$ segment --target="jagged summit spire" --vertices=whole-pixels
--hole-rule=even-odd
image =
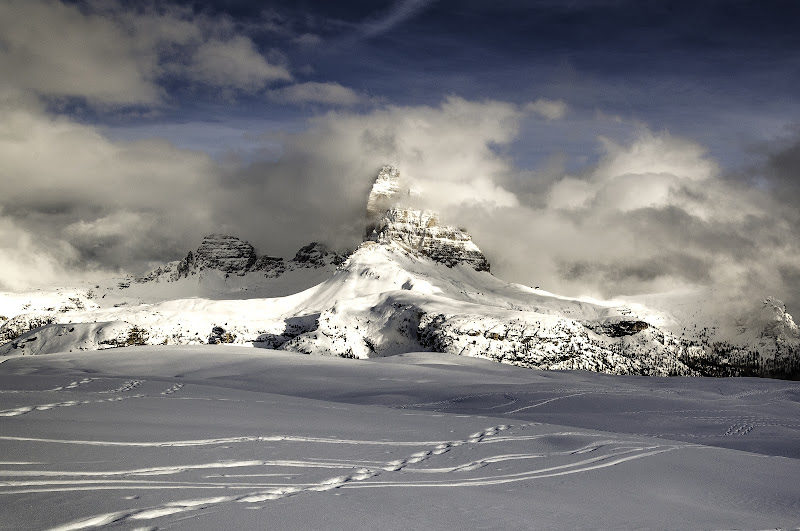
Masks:
[[[402,192],[400,172],[395,166],[387,165],[380,170],[368,198],[366,215],[367,219],[365,240],[388,244],[393,243],[414,254],[422,255],[450,267],[461,264],[467,265],[478,271],[489,271],[490,267],[488,260],[473,242],[471,236],[463,230],[453,227],[440,225],[439,213],[419,210],[400,205],[400,200],[405,196]]]
[[[400,172],[396,167],[389,165],[385,165],[380,171],[372,188],[367,201],[366,224],[366,237],[370,238],[375,231],[380,227],[382,219],[388,210],[395,205],[400,195]]]

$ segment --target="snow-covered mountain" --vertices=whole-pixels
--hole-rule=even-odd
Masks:
[[[390,165],[382,169],[367,200],[365,240],[349,257],[316,243],[304,247],[290,260],[257,254],[251,244],[230,236],[210,235],[181,261],[171,262],[141,277],[94,285],[93,289],[31,295],[28,308],[10,315],[0,327],[0,355],[45,353],[71,349],[92,349],[141,344],[230,343],[355,358],[376,357],[423,350],[480,357],[520,366],[545,369],[581,369],[620,374],[673,375],[797,375],[800,370],[800,332],[780,301],[770,298],[757,302],[739,318],[727,321],[708,303],[709,293],[702,291],[605,301],[571,298],[500,280],[491,274],[489,262],[465,230],[441,224],[437,213],[414,209],[415,195],[402,186],[400,171]],[[50,300],[49,307],[34,301]]]

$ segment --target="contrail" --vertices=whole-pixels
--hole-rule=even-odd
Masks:
[[[400,0],[392,6],[386,14],[381,18],[375,19],[364,23],[364,28],[363,32],[365,36],[370,37],[376,36],[384,33],[414,16],[435,2],[437,0]]]

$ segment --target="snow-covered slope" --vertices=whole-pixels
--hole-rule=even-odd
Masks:
[[[768,298],[732,321],[722,319],[705,291],[607,301],[571,298],[500,280],[489,273],[489,262],[464,230],[441,225],[437,214],[412,209],[413,196],[403,193],[397,169],[384,167],[367,202],[367,234],[361,246],[346,259],[316,243],[303,247],[291,261],[256,254],[251,245],[230,236],[207,236],[196,251],[145,276],[93,291],[91,298],[60,313],[25,317],[25,327],[12,319],[0,328],[9,342],[0,348],[0,355],[49,353],[71,348],[93,349],[109,345],[227,343],[360,358],[424,350],[487,358],[524,367],[548,369],[581,369],[620,374],[675,375],[792,375],[800,372],[800,333],[780,301]],[[82,330],[71,347],[63,323],[91,323],[94,337]]]
[[[364,361],[207,345],[139,348],[7,358],[0,365],[0,474],[0,529],[294,530],[301,529],[395,530],[420,529],[794,529],[798,523],[800,456],[800,383],[750,379],[644,378],[585,373],[532,371],[476,359],[436,353],[414,353]]]

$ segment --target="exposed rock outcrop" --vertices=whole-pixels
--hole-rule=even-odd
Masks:
[[[241,275],[250,270],[257,260],[257,256],[252,245],[247,242],[231,236],[219,234],[212,234],[203,239],[194,256],[196,265],[200,269],[215,269],[226,273]]]
[[[438,213],[410,208],[401,205],[402,200],[410,201],[411,193],[403,194],[400,182],[400,172],[394,166],[385,166],[381,170],[374,184],[368,200],[367,209],[367,223],[365,240],[381,243],[396,243],[409,252],[425,256],[450,268],[460,264],[468,265],[478,271],[490,271],[490,264],[467,232],[458,228],[440,224]]]
[[[261,272],[268,278],[276,278],[288,271],[304,268],[319,268],[332,265],[337,266],[345,261],[347,254],[329,250],[324,244],[313,242],[301,248],[292,260],[266,255],[258,256],[253,246],[248,242],[229,235],[213,234],[205,237],[195,252],[190,251],[183,260],[170,262],[136,279],[140,283],[155,281],[171,282],[198,274],[205,270],[222,271],[226,276],[231,275],[243,276],[248,273]]]
[[[317,242],[313,242],[299,249],[292,261],[295,267],[318,268],[332,264],[337,266],[343,263],[348,255],[344,253],[339,253],[332,251],[325,245]]]
[[[52,323],[56,321],[56,315],[52,313],[35,312],[25,313],[14,316],[6,320],[0,327],[0,345],[7,343],[30,331]]]

